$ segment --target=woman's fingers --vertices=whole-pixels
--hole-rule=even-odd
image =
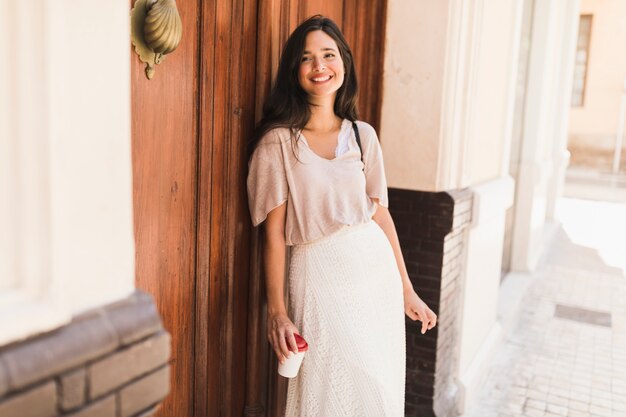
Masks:
[[[427,328],[431,329],[436,326],[437,317],[431,310],[429,315],[430,317],[429,323],[429,327]]]
[[[422,323],[421,333],[424,334],[428,328],[428,320],[423,311],[421,315],[420,313],[420,319]]]
[[[271,340],[271,344],[273,349],[274,350],[278,360],[281,363],[283,363],[284,359],[279,347],[279,345],[276,339],[276,336],[274,332],[272,332]]]
[[[406,313],[409,317],[411,319],[414,321],[418,320],[419,318],[418,314],[414,311],[412,309],[408,308],[407,310],[406,308]]]
[[[280,349],[282,353],[286,358],[290,356],[290,351],[287,345],[285,336],[287,335],[287,330],[284,326],[279,329],[279,334],[278,338]],[[293,337],[293,335],[290,336]]]
[[[268,334],[268,339],[273,348],[280,363],[284,363],[285,359],[291,356],[292,351],[296,353],[298,352],[296,339],[295,338],[294,333],[298,333],[297,329],[289,319],[286,317],[278,317],[270,319],[268,326],[272,329]]]
[[[294,334],[294,332],[290,331],[288,331],[288,335],[287,337],[289,341],[290,348],[289,350],[295,353],[298,353],[298,349],[296,340]]]
[[[423,334],[428,330],[432,329],[436,324],[436,319],[437,317],[430,309],[426,308],[427,309],[415,310],[416,315],[422,323],[421,332]]]

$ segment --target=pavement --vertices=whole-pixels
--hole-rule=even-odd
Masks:
[[[626,417],[626,204],[568,198],[559,200],[557,215],[561,224],[556,230],[552,242],[536,272],[529,276],[530,282],[522,299],[519,316],[507,334],[488,372],[486,381],[474,406],[462,417]]]
[[[605,171],[580,167],[569,167],[566,172],[566,180],[563,193],[565,197],[579,198],[626,203],[626,172],[622,171],[617,174]]]

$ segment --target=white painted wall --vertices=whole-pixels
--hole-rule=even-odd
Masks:
[[[134,249],[132,215],[132,181],[130,127],[130,94],[129,9],[126,3],[116,4],[92,0],[77,2],[66,0],[0,0],[0,40],[0,58],[3,63],[1,87],[9,93],[0,96],[0,136],[2,176],[0,183],[0,223],[8,233],[3,233],[0,242],[0,345],[62,325],[77,313],[127,296],[134,290]]]
[[[440,149],[441,119],[449,6],[451,0],[388,0],[385,50],[380,137],[386,163],[387,180],[390,187],[420,190],[435,191],[438,187],[438,163]]]
[[[501,275],[501,267],[506,211],[513,203],[514,183],[508,172],[508,166],[512,128],[518,56],[523,9],[522,1],[482,0],[472,2],[474,34],[468,53],[468,94],[467,98],[465,140],[460,185],[470,187],[474,194],[473,217],[467,238],[461,299],[458,378],[460,393],[459,411],[464,412],[474,400],[486,372],[492,352],[498,346],[501,330],[497,318],[497,309]]]
[[[573,56],[573,38],[576,27],[577,0],[536,1],[534,19],[519,179],[516,185],[508,174],[523,2],[516,0],[459,0],[433,1],[389,0],[381,129],[381,139],[390,187],[427,191],[440,191],[469,187],[475,194],[472,223],[467,236],[461,300],[458,379],[461,392],[460,413],[472,404],[488,366],[491,355],[501,341],[503,330],[498,314],[501,283],[501,265],[506,211],[517,191],[517,206],[512,261],[514,270],[532,270],[540,254],[545,220],[563,178],[563,167],[567,162],[563,141],[572,64],[565,62]]]
[[[471,187],[474,194],[473,219],[468,234],[466,248],[463,292],[461,297],[459,359],[459,370],[458,379],[461,391],[459,411],[464,413],[479,393],[494,351],[500,342],[501,330],[498,320],[498,303],[500,287],[502,251],[503,246],[505,214],[513,201],[514,184],[511,177],[507,176],[497,180],[489,181],[482,185]]]
[[[390,187],[428,191],[439,191],[462,188],[500,178],[509,127],[511,75],[516,61],[511,59],[514,54],[510,47],[515,28],[509,25],[513,9],[519,8],[515,1],[463,0],[443,0],[435,2],[427,0],[388,0],[384,80],[380,138],[387,166],[387,178]]]
[[[560,52],[560,59],[557,65],[557,81],[553,85],[553,93],[555,97],[555,109],[553,129],[553,137],[551,153],[552,157],[552,174],[549,178],[546,213],[546,220],[551,221],[556,221],[556,203],[563,193],[566,171],[570,161],[570,154],[567,149],[568,139],[568,125],[570,118],[570,108],[574,67],[579,20],[578,16],[580,4],[578,0],[562,2],[560,15],[562,20],[563,28],[558,34],[560,38],[557,43],[561,45]]]
[[[511,267],[513,271],[525,272],[535,269],[542,250],[542,237],[546,218],[549,217],[559,185],[554,179],[558,172],[559,184],[563,178],[563,165],[567,162],[562,135],[563,125],[569,106],[566,102],[567,96],[571,94],[571,87],[562,82],[562,77],[571,77],[572,64],[561,61],[568,56],[572,56],[572,52],[563,49],[573,48],[572,36],[577,27],[577,12],[579,3],[575,0],[569,1],[561,0],[553,2],[536,2],[534,16],[528,80],[524,119],[524,132],[520,160],[518,182],[516,188],[516,207],[512,242]]]

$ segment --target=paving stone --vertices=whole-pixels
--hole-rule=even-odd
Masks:
[[[587,403],[589,403],[591,399],[591,395],[589,394],[575,394],[574,396],[573,392],[570,396],[570,399],[572,399]]]
[[[560,416],[566,416],[568,411],[567,407],[562,406],[554,404],[548,404],[547,407],[546,411],[550,412],[551,413],[556,414]]]
[[[7,398],[0,400],[0,416],[5,417],[53,417],[57,416],[57,407],[56,386],[53,380],[26,391],[17,393]]]
[[[569,389],[565,389],[561,388],[552,386],[550,388],[549,394],[550,396],[554,396],[566,399],[569,399],[570,395]]]
[[[621,386],[617,386],[613,385],[611,389],[613,393],[624,395],[626,395],[626,387]]]
[[[524,407],[525,410],[529,408],[530,408],[542,411],[546,409],[546,403],[543,401],[538,400],[530,398],[525,402]]]
[[[604,417],[611,417],[612,413],[610,408],[599,407],[592,404],[591,404],[589,408],[590,413],[593,414]]]
[[[105,394],[122,385],[167,363],[170,356],[170,337],[168,333],[162,332],[153,337],[138,343],[94,363],[89,368],[89,398],[93,399]]]
[[[525,417],[544,417],[545,413],[544,411],[533,409],[526,409],[528,410],[524,410],[523,415]]]
[[[527,393],[527,397],[531,399],[544,401],[547,397],[547,393],[533,389],[529,389]]]
[[[587,412],[583,412],[574,410],[569,410],[567,416],[568,417],[589,417],[589,415]]]
[[[612,407],[612,401],[605,398],[596,397],[592,396],[591,401],[591,405],[604,408],[611,409]]]
[[[169,366],[165,366],[157,371],[122,389],[119,394],[120,410],[120,417],[130,417],[144,410],[162,400],[169,393],[169,379],[170,377]]]
[[[616,411],[626,412],[626,403],[622,402],[614,402],[616,401],[612,402],[612,408],[615,412]]]
[[[613,402],[616,402],[626,404],[626,395],[624,395],[618,394],[613,392],[612,397]]]
[[[571,387],[570,392],[572,395],[585,394],[589,394],[591,391],[591,387],[586,387],[577,383]]]
[[[76,412],[68,415],[64,415],[64,417],[117,417],[116,406],[116,399],[114,394],[110,396],[105,398],[96,402],[95,402]]]
[[[569,401],[567,398],[561,397],[554,395],[550,394],[545,401],[549,404],[553,404],[559,406],[567,406],[567,405]]]
[[[611,400],[611,392],[602,390],[592,390],[591,394],[592,398],[600,398],[604,399]]]
[[[568,408],[571,410],[580,411],[588,411],[590,404],[588,403],[574,400],[570,400],[568,404]]]
[[[86,372],[85,368],[80,368],[78,369],[63,375],[59,378],[59,405],[62,411],[71,411],[83,405],[86,399]]]

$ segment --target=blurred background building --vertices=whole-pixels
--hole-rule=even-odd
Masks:
[[[624,176],[624,156],[613,166],[624,116],[626,7],[620,0],[375,0],[364,4],[355,0],[317,1],[244,0],[229,2],[177,2],[184,33],[179,47],[156,66],[151,81],[130,43],[130,5],[94,1],[0,0],[0,263],[0,416],[14,417],[71,415],[90,416],[145,416],[155,414],[161,416],[281,416],[287,380],[277,377],[275,357],[266,342],[264,297],[258,232],[250,227],[245,196],[246,146],[275,73],[283,42],[302,19],[319,12],[339,23],[355,54],[361,90],[359,106],[361,118],[377,128],[384,153],[392,212],[416,292],[439,314],[439,326],[422,336],[417,325],[407,320],[407,416],[457,416],[473,405],[490,363],[516,319],[524,292],[559,226],[555,206],[564,189],[578,196],[618,195]],[[602,183],[602,191],[585,189],[589,181]]]

